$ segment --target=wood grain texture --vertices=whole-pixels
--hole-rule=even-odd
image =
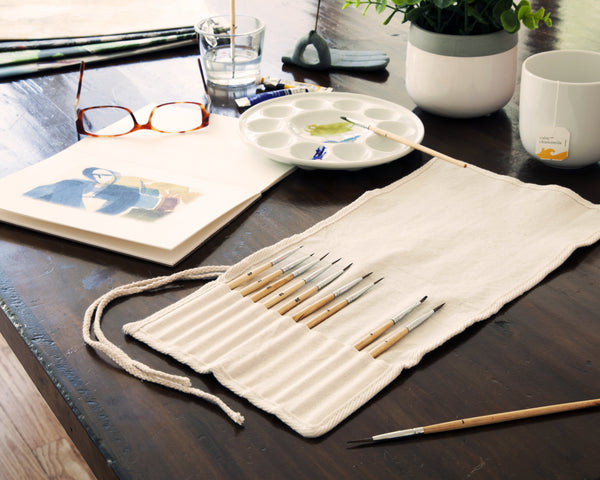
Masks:
[[[0,223],[0,331],[98,478],[144,479],[149,478],[299,478],[533,479],[600,478],[598,411],[574,413],[406,441],[366,449],[346,450],[346,441],[382,432],[451,419],[598,397],[600,327],[600,249],[598,244],[576,250],[567,261],[532,290],[502,308],[496,315],[470,328],[425,357],[329,434],[317,439],[303,439],[278,420],[222,387],[211,375],[200,375],[122,335],[121,325],[145,317],[191,292],[198,284],[189,284],[115,303],[102,322],[106,336],[133,357],[160,370],[190,376],[194,385],[216,394],[247,418],[243,430],[233,425],[215,407],[181,394],[136,380],[114,367],[108,359],[85,347],[81,335],[82,313],[95,299],[116,286],[201,265],[229,265],[266,246],[313,226],[371,189],[383,187],[422,166],[429,156],[416,152],[389,164],[353,172],[297,170],[270,190],[261,199],[173,269]],[[264,74],[332,86],[335,90],[362,93],[393,101],[413,110],[425,125],[424,145],[489,170],[533,183],[563,185],[593,203],[600,203],[600,165],[577,171],[557,171],[528,157],[518,138],[518,91],[504,110],[480,119],[450,120],[415,109],[404,88],[404,55],[408,29],[398,21],[384,27],[379,16],[341,7],[341,2],[322,2],[318,32],[337,48],[385,50],[392,59],[385,73],[312,72],[281,65],[280,57],[314,26],[316,2],[241,0],[235,4],[238,14],[253,13],[267,22],[263,67]],[[1,177],[60,151],[77,141],[71,116],[78,72],[71,70],[56,74],[0,82],[0,173]],[[203,97],[193,48],[129,61],[108,63],[88,69],[82,100],[87,105],[117,102],[134,109],[182,96],[190,100]],[[543,50],[562,48],[600,49],[600,13],[589,0],[544,0],[554,19],[555,28],[520,32],[519,60]],[[218,91],[214,99],[216,111],[235,116],[231,95]],[[585,22],[573,13],[574,5],[587,7]]]
[[[59,480],[93,480],[95,477],[60,424],[23,369],[4,338],[0,335],[0,382],[3,386],[0,392],[0,478],[38,480],[54,479]]]

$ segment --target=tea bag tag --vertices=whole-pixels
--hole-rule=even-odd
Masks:
[[[570,133],[566,128],[562,127],[548,126],[539,129],[536,141],[536,154],[538,158],[546,160],[562,161],[568,157]]]

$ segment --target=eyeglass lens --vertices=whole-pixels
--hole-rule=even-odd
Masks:
[[[182,102],[178,103],[161,105],[155,108],[149,120],[152,129],[167,133],[173,133],[189,131],[201,127],[206,118],[200,104]],[[100,106],[84,109],[83,116],[83,126],[86,133],[109,136],[120,135],[131,132],[135,127],[135,121],[130,112],[126,108],[115,106]]]

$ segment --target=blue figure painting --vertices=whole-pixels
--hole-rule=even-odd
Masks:
[[[38,186],[24,194],[28,197],[62,205],[110,215],[127,216],[149,221],[155,220],[175,210],[179,205],[190,202],[202,194],[195,192],[184,186],[168,183],[155,181],[133,176],[123,176],[118,172],[102,168],[90,167],[82,170],[82,178],[64,179],[52,184]]]

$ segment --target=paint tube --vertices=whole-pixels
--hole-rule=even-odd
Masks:
[[[267,100],[283,96],[301,93],[306,93],[310,91],[306,88],[289,88],[264,92],[251,95],[241,98],[234,100],[239,108],[244,108],[252,106],[264,101]]]
[[[330,92],[334,90],[330,87],[324,87],[319,85],[302,82],[298,82],[291,80],[284,80],[271,77],[257,77],[257,83],[266,85],[264,86],[271,89],[296,88],[300,87],[305,88],[312,92]]]

